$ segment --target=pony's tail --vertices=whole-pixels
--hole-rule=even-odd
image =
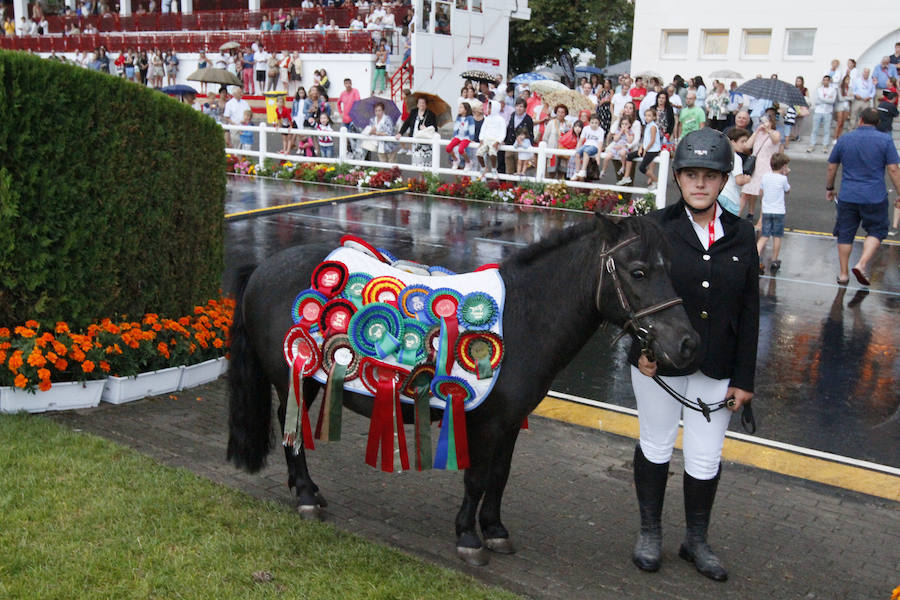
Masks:
[[[229,376],[230,390],[229,413],[229,436],[226,459],[236,466],[252,473],[264,467],[266,457],[271,447],[271,387],[263,372],[259,359],[252,346],[246,327],[243,311],[244,295],[248,281],[256,266],[242,267],[238,274],[235,312],[230,333],[230,357]]]

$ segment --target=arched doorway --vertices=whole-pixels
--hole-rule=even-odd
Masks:
[[[885,35],[879,39],[860,55],[857,60],[857,65],[861,72],[863,68],[867,67],[871,69],[880,62],[883,57],[893,54],[894,50],[894,44],[900,41],[900,29],[896,29],[892,32]]]

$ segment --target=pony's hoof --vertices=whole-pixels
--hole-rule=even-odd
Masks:
[[[509,537],[504,538],[486,538],[484,541],[486,547],[492,551],[501,554],[513,554],[517,551]]]
[[[297,510],[302,519],[307,520],[313,520],[324,521],[324,511],[319,505],[298,505]]]
[[[489,557],[484,547],[473,548],[457,546],[457,556],[467,564],[471,566],[476,566],[478,567],[487,565],[489,562]]]

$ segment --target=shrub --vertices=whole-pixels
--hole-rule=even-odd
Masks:
[[[20,323],[30,319],[67,322],[76,328],[103,317],[151,313],[184,314],[217,293],[223,266],[223,204],[225,185],[222,131],[210,118],[155,91],[113,77],[21,53],[0,51],[0,258],[0,324]]]

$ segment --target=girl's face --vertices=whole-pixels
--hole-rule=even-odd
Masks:
[[[466,113],[465,108],[463,105],[459,105],[458,110],[458,116],[465,116]]]
[[[635,107],[633,103],[632,102],[628,102],[624,105],[623,110],[623,115],[633,116],[635,113]]]
[[[328,125],[329,123],[329,119],[328,115],[324,112],[322,112],[319,117],[319,122],[323,125]],[[376,114],[378,114],[378,109],[376,109]]]
[[[521,143],[525,138],[526,137],[524,133],[519,133],[516,138],[517,140],[517,142]]]
[[[706,210],[712,206],[727,181],[727,176],[721,172],[706,168],[692,168],[683,169],[676,173],[676,179],[682,191],[686,203],[697,210]]]
[[[657,97],[657,103],[656,103],[658,107],[665,107],[665,106],[668,101],[668,94],[665,92],[659,92],[658,96]]]
[[[573,126],[573,132],[574,130],[576,136],[581,134],[583,128],[581,124],[577,124]]]

